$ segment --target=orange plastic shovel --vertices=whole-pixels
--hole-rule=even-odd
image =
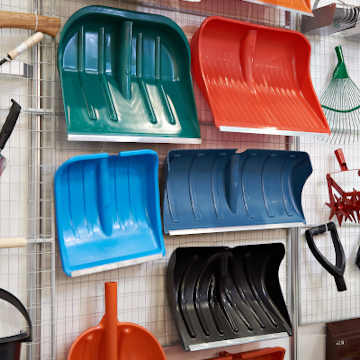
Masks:
[[[72,345],[68,356],[68,360],[147,360],[166,360],[165,354],[161,346],[155,337],[146,329],[138,325],[131,323],[125,323],[118,322],[117,315],[117,282],[107,282],[105,285],[105,313],[98,326],[88,329],[79,336]]]
[[[311,1],[309,0],[247,0],[245,1],[261,4],[267,5],[271,6],[285,9],[299,13],[304,15],[308,15],[312,16]]]
[[[283,360],[285,355],[285,349],[280,347],[276,347],[272,348],[267,348],[238,353],[239,354],[231,354],[227,352],[221,352],[217,358],[207,359],[210,360]]]

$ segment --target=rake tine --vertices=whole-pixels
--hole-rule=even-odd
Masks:
[[[352,212],[348,211],[347,212],[348,216],[347,214],[347,219],[348,219],[353,222],[357,222],[356,221]]]
[[[328,86],[323,92],[321,96],[320,101],[329,124],[331,130],[330,143],[345,143],[350,144],[359,141],[360,121],[359,123],[360,112],[359,108],[360,102],[360,91],[358,87],[349,76],[345,64],[341,46],[335,47],[338,63],[335,69],[331,80]]]
[[[336,213],[337,218],[340,226],[342,225],[343,217],[343,215]]]

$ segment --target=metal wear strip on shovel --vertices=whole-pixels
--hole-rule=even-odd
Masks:
[[[178,248],[171,256],[168,267],[167,278],[168,298],[178,331],[185,349],[190,351],[255,341],[261,338],[281,336],[292,333],[291,323],[283,297],[278,276],[279,267],[285,254],[284,244],[276,243],[263,245],[241,246],[232,249],[227,247],[200,247]]]
[[[165,233],[172,235],[190,234],[199,233],[294,227],[305,222],[301,201],[302,188],[312,169],[308,154],[304,152],[297,152],[270,150],[248,150],[242,153],[236,153],[236,150],[177,150],[169,152],[166,165],[166,180],[164,194],[163,217]]]

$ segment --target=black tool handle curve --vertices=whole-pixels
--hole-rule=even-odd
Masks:
[[[11,99],[12,105],[9,112],[4,124],[1,130],[0,135],[0,150],[2,150],[3,149],[15,126],[21,110],[21,107],[15,100]]]
[[[313,255],[316,259],[324,268],[327,271],[334,277],[338,291],[344,291],[347,289],[343,275],[345,271],[345,255],[343,247],[339,238],[336,226],[333,222],[329,222],[329,223],[308,229],[305,233],[306,240],[309,247]],[[315,244],[314,240],[314,236],[325,233],[326,231],[330,231],[331,236],[336,256],[336,265],[332,264],[319,250]]]
[[[28,333],[21,333],[17,335],[6,337],[0,339],[0,343],[15,342],[15,341],[28,342],[32,341],[32,324],[31,319],[28,312],[24,306],[19,299],[9,292],[4,289],[0,288],[0,299],[5,301],[11,304],[12,305],[22,314],[26,321],[28,326]]]

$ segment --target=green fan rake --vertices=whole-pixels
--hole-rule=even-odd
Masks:
[[[349,144],[358,142],[360,139],[359,130],[360,132],[360,91],[356,84],[350,78],[347,71],[341,46],[337,46],[335,49],[338,59],[338,63],[334,71],[331,82],[320,98],[320,101],[331,130],[331,134],[329,138],[329,142],[336,144]]]

